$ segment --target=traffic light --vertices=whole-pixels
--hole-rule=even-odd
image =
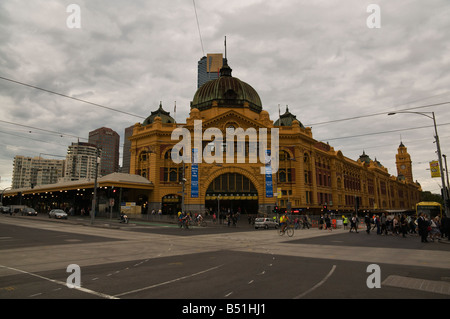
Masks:
[[[278,213],[278,206],[274,206],[273,213]]]
[[[327,205],[323,205],[323,208],[324,212],[327,212]]]

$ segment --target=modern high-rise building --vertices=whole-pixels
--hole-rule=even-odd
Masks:
[[[64,160],[46,159],[39,157],[34,157],[34,158],[17,155],[14,159],[13,167],[12,188],[15,189],[28,187],[32,188],[39,185],[53,184],[58,182],[58,178],[64,177]]]
[[[79,143],[72,143],[72,145],[68,147],[65,164],[65,168],[64,181],[71,181],[83,179],[87,179],[90,180],[95,178],[96,167],[97,161],[97,155],[100,159],[101,157],[102,150],[98,148],[94,144],[78,142]],[[98,167],[98,172],[97,176],[100,176],[100,174],[102,163],[101,160]]]
[[[207,54],[207,56],[202,57],[198,62],[198,84],[197,88],[200,88],[202,85],[211,80],[218,79],[220,70],[224,63],[224,59],[222,53],[217,53],[215,54]]]
[[[93,131],[89,132],[89,138],[88,142],[97,146],[102,149],[101,162],[101,170],[100,175],[103,176],[119,171],[119,151],[120,137],[118,133],[111,129],[106,127],[102,127]]]
[[[131,154],[130,150],[131,146],[131,142],[129,139],[133,134],[133,129],[134,125],[129,127],[125,128],[124,140],[123,151],[122,150],[123,158],[121,172],[129,174],[130,170],[130,162]]]

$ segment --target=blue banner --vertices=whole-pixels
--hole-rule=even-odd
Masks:
[[[266,197],[271,198],[273,197],[273,190],[272,175],[272,171],[270,158],[271,152],[270,150],[266,150],[265,169],[265,181]]]
[[[191,198],[198,198],[199,196],[198,172],[198,149],[194,148],[192,150],[192,156],[191,177]]]

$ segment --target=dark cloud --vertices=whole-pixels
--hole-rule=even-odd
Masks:
[[[279,104],[283,113],[286,106],[305,125],[441,102],[450,100],[449,50],[450,8],[445,0],[421,0],[377,1],[381,9],[381,29],[369,29],[366,25],[368,3],[357,0],[343,1],[237,1],[210,1],[196,0],[196,5],[205,53],[223,52],[223,41],[226,34],[228,59],[234,75],[253,86],[259,93],[265,109],[269,111],[272,119],[276,120]],[[193,3],[188,1],[75,1],[81,7],[81,29],[69,29],[66,25],[68,2],[19,0],[0,2],[0,75],[71,96],[146,117],[162,102],[165,109],[173,113],[173,104],[177,103],[177,120],[181,121],[188,116],[190,102],[196,90],[197,62],[203,54],[198,32]],[[411,130],[349,138],[345,137],[430,125],[433,121],[423,116],[408,114],[376,116],[313,126],[313,137],[329,143],[349,158],[356,159],[365,151],[372,158],[377,158],[395,176],[395,154],[402,139],[412,156],[415,177],[427,189],[438,192],[437,179],[432,180],[426,170],[428,161],[436,159],[432,128]],[[87,138],[88,132],[102,126],[111,127],[123,137],[123,129],[143,119],[114,112],[1,80],[0,85],[0,102],[3,120],[49,129]],[[65,154],[68,145],[76,139],[31,132],[13,132],[26,137],[15,137],[0,132],[0,164],[1,186],[10,186],[5,180],[12,174],[12,161],[15,154],[37,156],[41,153]],[[414,110],[436,112],[438,123],[445,124],[449,116],[448,105]],[[444,154],[449,148],[450,125],[438,127]],[[5,130],[18,130],[15,126],[4,124]]]

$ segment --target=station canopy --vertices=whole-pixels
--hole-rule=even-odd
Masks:
[[[48,192],[58,192],[94,188],[94,179],[83,179],[81,180],[61,182],[53,184],[39,185],[32,188],[22,188],[7,190],[4,191],[4,196],[15,196],[21,193],[22,195],[33,194],[38,194]],[[97,178],[97,187],[118,187],[136,189],[140,189],[153,190],[154,184],[150,181],[142,176],[123,173],[114,173]]]

